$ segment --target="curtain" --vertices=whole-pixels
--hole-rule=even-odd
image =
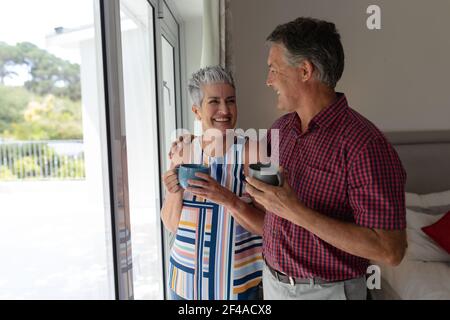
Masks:
[[[203,0],[203,28],[202,50],[200,67],[204,67],[214,65],[220,65],[232,69],[232,59],[231,36],[230,28],[231,24],[231,19],[230,0]]]
[[[203,0],[203,25],[202,29],[203,31],[202,46],[201,61],[200,65],[202,68],[207,66],[220,65],[220,4],[221,0]]]
[[[228,29],[231,23],[231,16],[229,8],[230,4],[230,0],[203,0],[203,13],[202,28],[203,32],[202,43],[202,48],[200,66],[201,68],[214,65],[220,65],[224,67],[229,67],[233,72],[232,65],[232,60],[230,44],[231,42],[231,33]],[[194,135],[202,135],[201,123],[197,120],[194,120]]]

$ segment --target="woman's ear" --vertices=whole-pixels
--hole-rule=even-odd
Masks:
[[[201,121],[201,113],[200,108],[196,105],[192,105],[192,112],[194,113],[197,120]]]

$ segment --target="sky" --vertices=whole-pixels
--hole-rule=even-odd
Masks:
[[[55,33],[54,28],[58,27],[71,28],[93,24],[94,14],[94,7],[93,0],[0,0],[0,41],[13,45],[19,42],[27,41],[35,44],[41,48],[46,49],[57,56],[72,62],[80,63],[79,51],[76,49],[65,49],[55,46],[48,46],[46,40],[46,36]],[[23,82],[23,76],[19,75],[16,80],[10,80],[10,85],[17,85]],[[21,75],[24,71],[18,70]]]

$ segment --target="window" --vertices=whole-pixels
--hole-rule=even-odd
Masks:
[[[154,9],[146,0],[120,0],[121,26],[122,67],[124,90],[124,107],[127,148],[127,158],[130,216],[134,295],[134,299],[163,299],[163,280],[161,242],[161,225],[159,219],[160,204],[159,187],[159,171],[156,88],[154,25]]]
[[[0,251],[7,262],[0,265],[0,299],[111,299],[115,297],[107,167],[103,83],[99,4],[92,0],[29,1],[19,0],[0,1],[0,12],[4,13],[0,22],[0,211],[3,229],[0,235]]]
[[[155,0],[40,0],[6,0],[0,2],[0,12],[5,13],[0,20],[0,217],[4,227],[0,237],[0,250],[9,263],[0,265],[0,299],[160,299],[164,297],[163,242],[160,214],[161,175],[167,165],[166,157],[173,129],[180,126],[179,72],[178,24],[164,3],[165,18],[155,20]]]

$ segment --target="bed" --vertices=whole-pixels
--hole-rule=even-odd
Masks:
[[[450,210],[450,131],[399,132],[385,133],[396,149],[408,174],[406,189],[408,249],[407,254],[399,266],[391,267],[372,262],[380,266],[381,274],[381,290],[370,290],[371,297],[376,300],[397,299],[413,300],[420,299],[443,299],[450,300],[450,255],[446,252],[437,247],[435,243],[424,243],[426,236],[419,227],[436,220],[443,215],[444,210]]]

